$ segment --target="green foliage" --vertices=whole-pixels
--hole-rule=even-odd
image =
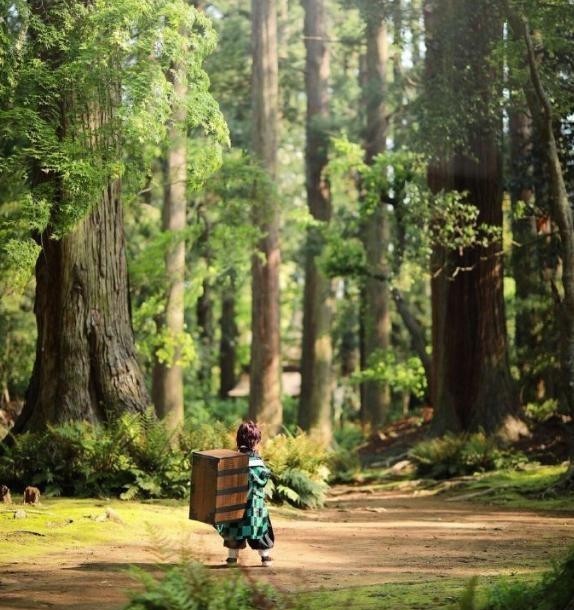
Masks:
[[[187,128],[200,132],[216,146],[228,142],[227,129],[216,102],[209,93],[209,81],[202,67],[205,58],[215,48],[216,36],[208,18],[182,0],[100,0],[94,4],[76,1],[52,3],[46,8],[19,1],[3,3],[3,14],[10,14],[3,30],[6,53],[0,84],[0,193],[0,235],[1,239],[0,280],[25,280],[39,247],[28,236],[46,232],[46,238],[60,238],[72,229],[99,200],[106,184],[125,176],[124,185],[132,193],[139,189],[149,162],[166,134],[167,119],[175,102],[187,104]],[[169,71],[176,60],[187,78],[187,99],[177,101]],[[214,164],[205,162],[205,155],[198,162],[198,171]]]
[[[132,574],[144,588],[143,592],[132,593],[130,601],[123,610],[279,610],[294,607],[269,585],[260,584],[248,578],[241,572],[237,570],[228,573],[225,578],[218,578],[199,562],[187,562],[165,570],[160,580],[143,570],[132,568]]]
[[[188,454],[195,450],[207,450],[220,448],[235,449],[236,445],[235,441],[236,421],[232,421],[231,425],[218,421],[213,421],[208,422],[192,424],[182,433],[180,442],[183,450]]]
[[[172,448],[171,440],[163,425],[155,420],[151,414],[141,416],[125,415],[106,427],[85,422],[76,422],[50,428],[42,433],[26,433],[14,437],[11,447],[4,447],[0,460],[0,478],[17,488],[30,484],[41,486],[47,494],[85,496],[105,496],[121,494],[124,499],[138,497],[183,497],[187,493],[189,477],[189,458],[180,450]]]
[[[415,356],[409,358],[403,362],[398,362],[395,352],[387,351],[378,351],[373,353],[367,364],[367,368],[353,375],[352,379],[354,383],[362,383],[366,381],[373,381],[389,386],[395,391],[412,393],[419,398],[423,398],[427,390],[426,378],[424,368],[419,358]]]
[[[529,419],[537,423],[541,423],[549,419],[558,412],[559,404],[557,400],[553,399],[549,399],[544,401],[536,403],[528,403],[524,409],[525,413]]]
[[[16,489],[29,484],[40,486],[47,495],[100,496],[119,495],[120,499],[149,498],[184,498],[189,492],[191,462],[190,458],[193,451],[220,448],[235,448],[236,420],[231,425],[216,421],[193,422],[174,439],[169,435],[164,426],[150,412],[144,415],[125,415],[106,427],[85,422],[77,422],[49,428],[46,432],[21,434],[13,438],[13,445],[4,448],[0,458],[0,481]],[[329,453],[304,433],[293,436],[278,435],[264,445],[263,454],[272,470],[272,480],[268,489],[269,496],[278,503],[287,502],[304,508],[322,506],[327,488]]]
[[[0,306],[0,391],[8,390],[10,396],[19,397],[24,395],[32,369],[35,352],[35,340],[36,330],[32,313],[33,305],[33,290],[30,286],[20,297],[13,295],[3,297]]]
[[[439,246],[461,254],[466,250],[477,247],[486,248],[501,239],[501,230],[497,227],[479,221],[479,210],[468,198],[466,193],[460,193],[455,191],[432,193],[426,183],[427,164],[422,156],[409,152],[388,152],[377,155],[371,165],[365,164],[362,146],[343,137],[333,140],[334,155],[328,166],[329,175],[340,180],[344,175],[354,183],[360,183],[361,193],[359,216],[355,221],[355,234],[348,235],[349,228],[347,220],[340,229],[335,224],[328,237],[326,258],[324,265],[329,275],[371,276],[391,282],[399,280],[391,272],[385,277],[378,277],[377,270],[368,268],[363,245],[359,239],[360,225],[368,223],[377,209],[386,204],[394,207],[396,222],[396,246],[393,250],[393,259],[391,267],[396,272],[406,262],[413,261],[421,269],[427,270],[433,248]],[[449,274],[459,273],[459,269],[444,269]]]
[[[497,584],[487,592],[487,600],[484,604],[478,602],[476,592],[476,577],[470,581],[458,604],[461,610],[525,610],[565,610],[570,607],[574,599],[574,549],[571,549],[563,561],[554,565],[552,569],[544,574],[540,580],[532,584],[526,584],[509,579]]]
[[[262,449],[262,454],[272,472],[272,478],[266,491],[268,495],[273,501],[289,503],[304,508],[314,508],[322,505],[328,487],[327,482],[330,473],[328,468],[329,456],[327,449],[308,435],[299,431],[296,435],[285,434],[279,435],[267,441]]]
[[[418,475],[434,478],[446,478],[471,474],[483,471],[492,470],[502,465],[506,455],[497,448],[495,440],[486,436],[482,431],[471,434],[447,434],[441,437],[420,442],[410,450],[409,455],[416,462]]]
[[[26,433],[14,437],[12,446],[4,448],[0,460],[0,480],[16,488],[31,484],[40,486],[47,494],[83,496],[102,496],[119,495],[122,499],[171,497],[182,498],[189,493],[191,451],[233,446],[230,430],[222,424],[205,424],[183,432],[175,443],[163,425],[150,413],[143,415],[125,415],[107,426],[94,425],[86,422],[76,422],[50,428],[44,433]]]

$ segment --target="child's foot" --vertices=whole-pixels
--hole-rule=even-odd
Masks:
[[[228,567],[232,567],[237,565],[237,558],[229,557],[226,559],[226,563]]]
[[[271,556],[265,556],[261,557],[261,562],[263,567],[266,567],[270,566],[273,560]]]

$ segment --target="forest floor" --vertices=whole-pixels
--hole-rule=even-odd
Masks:
[[[305,608],[326,610],[337,608],[403,610],[446,608],[453,604],[471,576],[478,575],[483,586],[490,585],[503,577],[526,580],[536,578],[574,542],[574,511],[535,511],[461,501],[455,496],[431,495],[424,491],[389,491],[376,486],[336,486],[331,492],[325,509],[305,512],[288,509],[271,509],[276,539],[273,567],[260,568],[257,553],[248,549],[240,557],[241,568],[250,576],[268,581],[286,593],[298,593]],[[139,588],[126,569],[132,564],[159,573],[158,563],[174,563],[184,550],[223,576],[228,569],[221,566],[226,554],[214,529],[187,520],[187,508],[182,504],[172,505],[49,499],[26,519],[15,520],[4,512],[0,521],[0,609],[13,610],[50,608],[56,610],[104,610],[121,608],[127,601],[126,591]],[[112,519],[104,519],[105,506],[113,506]]]

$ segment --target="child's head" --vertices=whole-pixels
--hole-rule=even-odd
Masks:
[[[261,439],[261,433],[256,423],[251,421],[240,423],[239,429],[238,427],[236,438],[237,446],[240,451],[253,451]]]

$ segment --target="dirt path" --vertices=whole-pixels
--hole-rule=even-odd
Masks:
[[[274,514],[274,527],[277,541],[273,568],[260,568],[257,553],[245,550],[239,562],[254,575],[263,577],[285,591],[347,588],[361,585],[436,580],[442,578],[460,578],[475,574],[508,574],[535,569],[548,560],[559,557],[562,551],[574,542],[574,512],[568,515],[507,510],[481,505],[449,501],[441,498],[361,491],[340,487],[335,489],[325,510],[304,513],[296,519]],[[120,608],[126,599],[124,590],[135,587],[124,569],[131,564],[151,568],[157,560],[147,535],[140,534],[130,545],[67,549],[66,553],[30,561],[18,561],[0,566],[0,609],[5,610],[48,608],[59,610],[101,610]],[[175,544],[183,543],[209,566],[219,568],[225,555],[218,537],[208,525],[192,533],[183,508],[178,508],[182,516],[182,539]]]

